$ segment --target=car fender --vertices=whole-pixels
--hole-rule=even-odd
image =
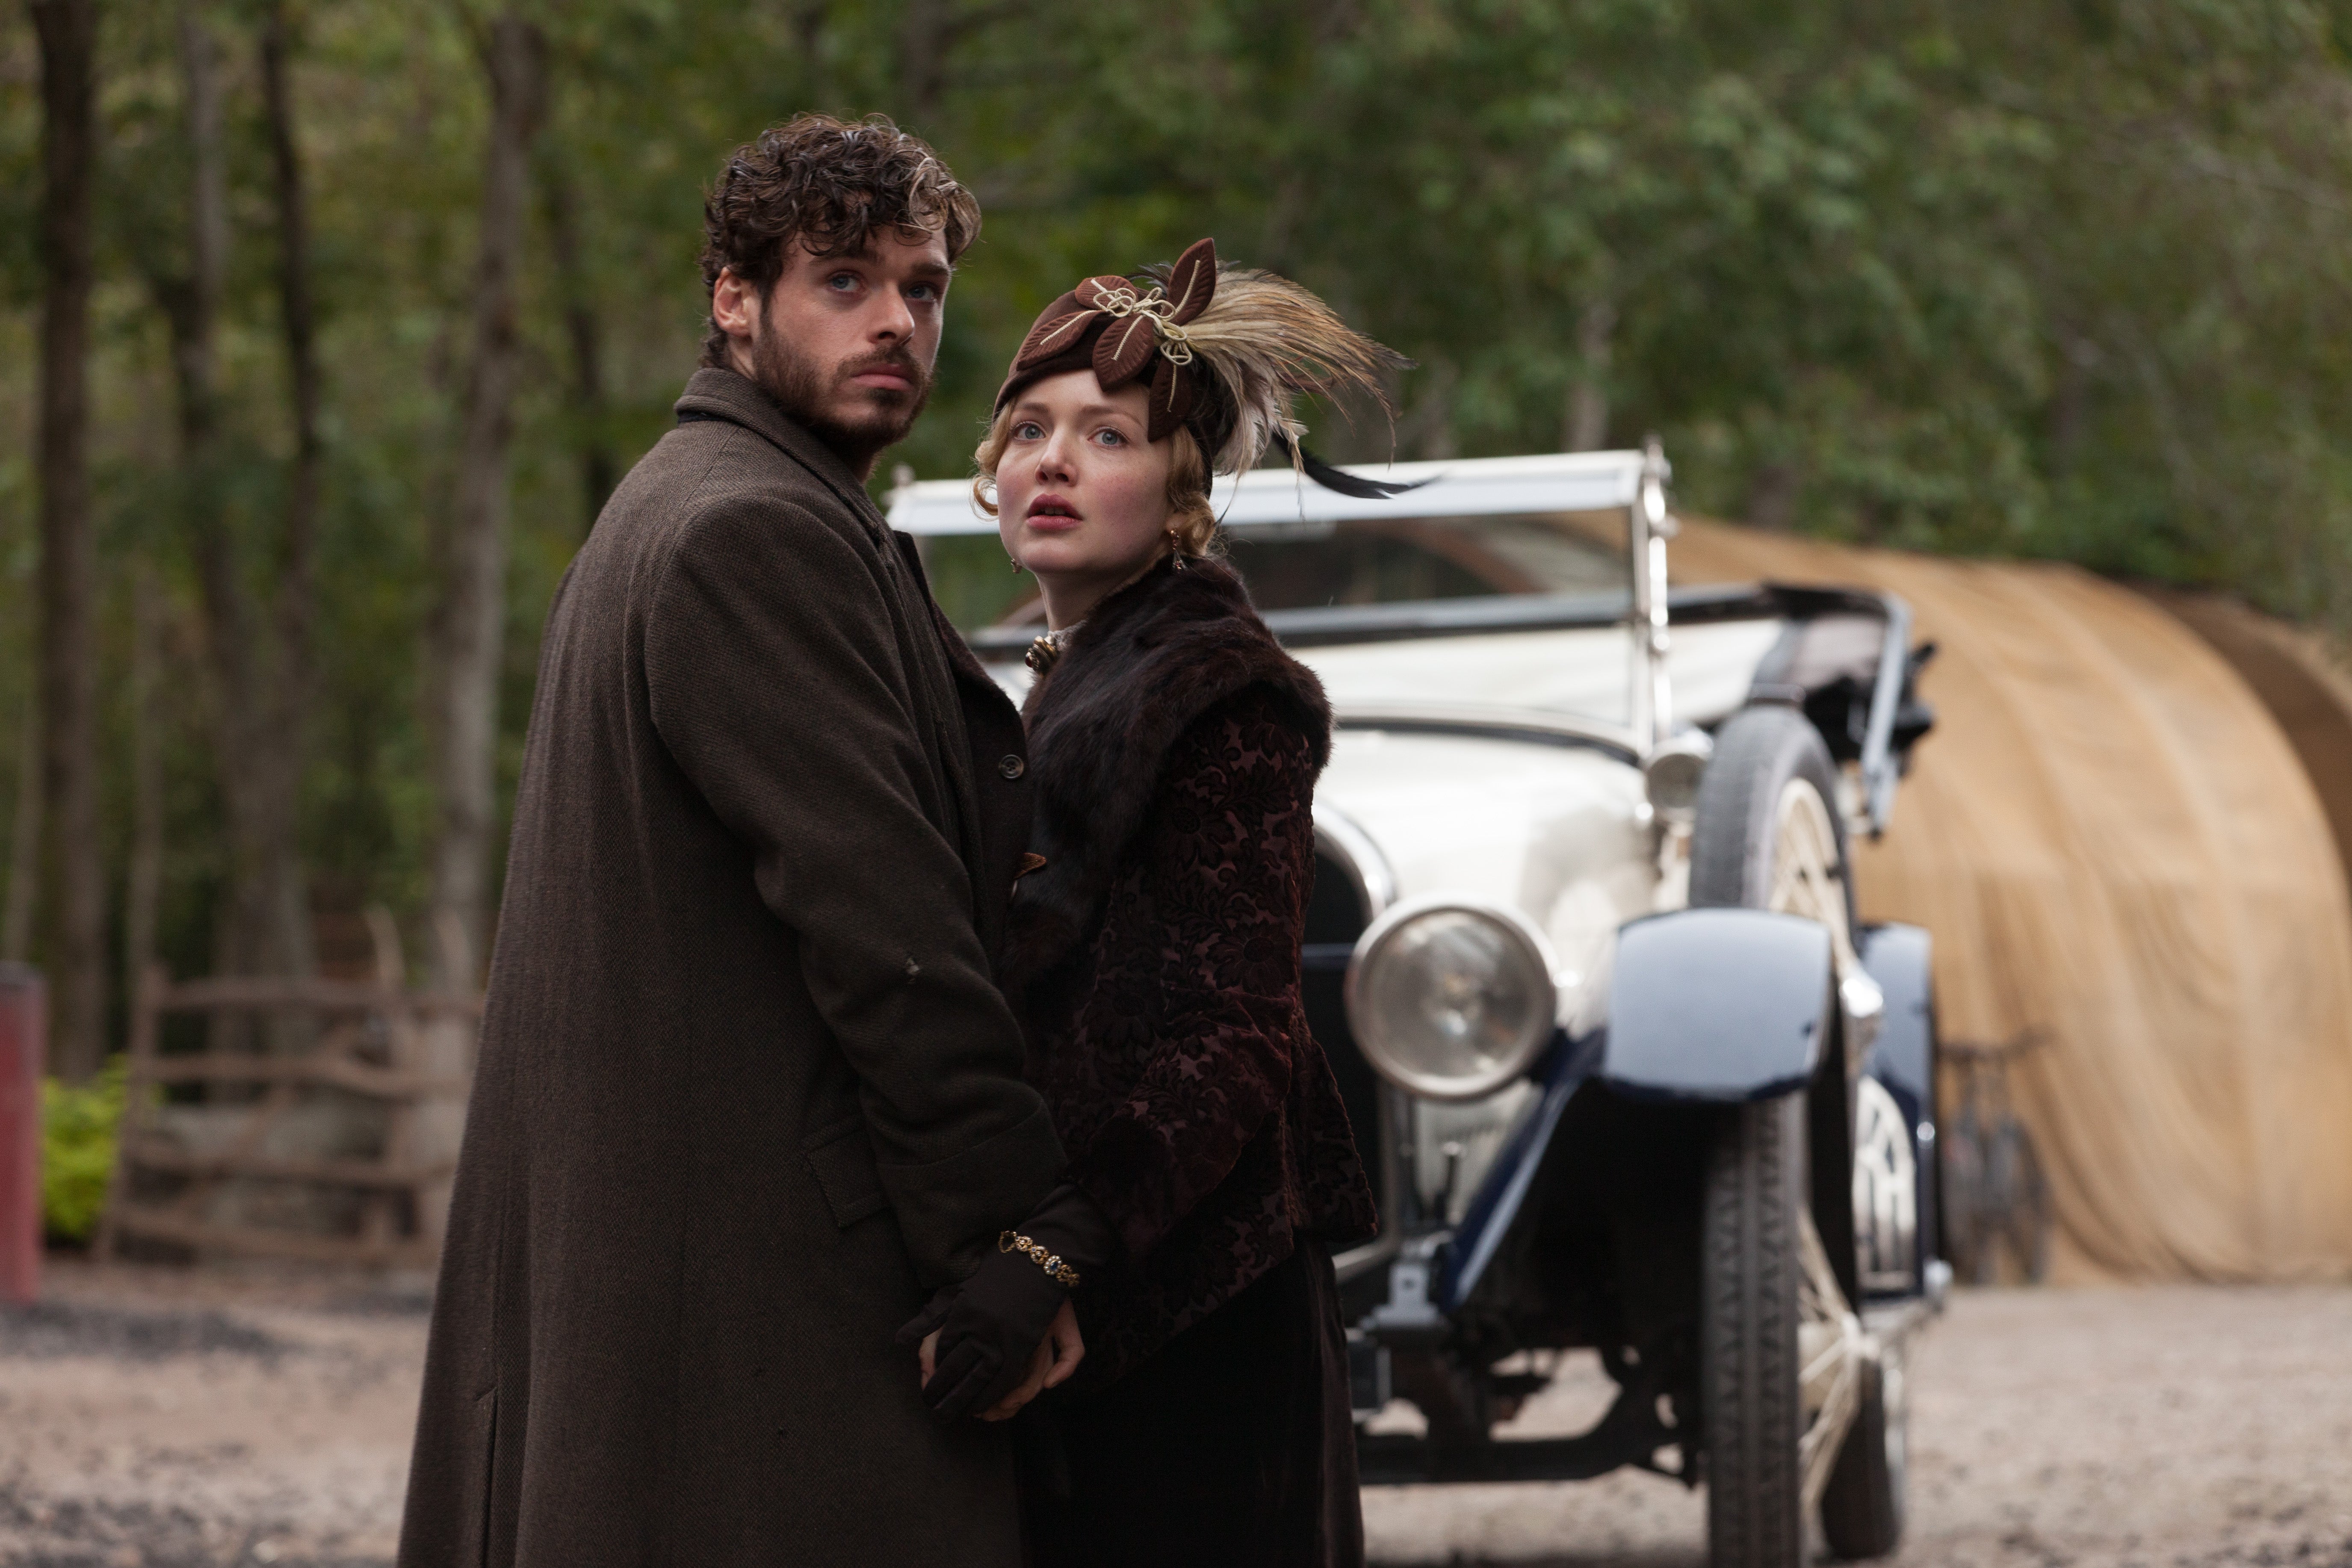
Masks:
[[[1858,1082],[1854,1205],[1863,1288],[1873,1296],[1931,1292],[1928,1268],[1940,1250],[1937,1214],[1936,1038],[1932,981],[1932,944],[1928,931],[1916,926],[1890,923],[1864,927],[1857,947],[1862,964],[1884,993],[1881,1026]]]
[[[1646,917],[1619,929],[1609,982],[1606,1036],[1596,1076],[1628,1096],[1702,1103],[1741,1103],[1782,1095],[1805,1087],[1818,1066],[1834,1022],[1833,942],[1826,927],[1799,916],[1738,908],[1703,908]]]
[[[1918,1109],[1929,1108],[1933,1098],[1932,945],[1929,932],[1917,926],[1889,922],[1864,927],[1857,946],[1861,963],[1884,994],[1885,1005],[1878,1037],[1864,1065],[1865,1070],[1909,1098]]]
[[[1696,1105],[1744,1103],[1801,1090],[1812,1078],[1836,1021],[1832,938],[1822,924],[1798,916],[1737,908],[1706,908],[1645,917],[1619,927],[1610,960],[1595,973],[1538,1072],[1546,1092],[1511,1135],[1454,1233],[1438,1298],[1451,1310],[1469,1297],[1517,1219],[1570,1097],[1583,1081],[1595,1079],[1627,1097]]]

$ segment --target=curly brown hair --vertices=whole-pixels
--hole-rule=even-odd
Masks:
[[[876,230],[894,229],[909,240],[937,231],[952,264],[977,237],[982,222],[979,205],[927,143],[878,113],[854,123],[824,114],[803,114],[736,149],[705,199],[705,244],[700,259],[707,295],[723,269],[730,269],[764,297],[782,270],[787,247],[797,241],[820,257],[855,255],[866,249]],[[700,359],[705,367],[727,365],[727,336],[710,321]]]

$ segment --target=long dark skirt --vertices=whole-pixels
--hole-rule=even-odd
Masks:
[[[1049,1394],[1019,1419],[1023,1512],[1034,1568],[1360,1568],[1364,1552],[1344,1332],[1331,1261],[1320,1243],[1303,1237],[1295,1254],[1108,1388],[1081,1394]]]

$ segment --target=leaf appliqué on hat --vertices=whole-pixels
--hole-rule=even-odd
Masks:
[[[1082,336],[1097,313],[1079,303],[1075,290],[1059,297],[1033,327],[1014,359],[1015,369],[1026,369],[1067,349]]]
[[[1169,321],[1180,326],[1197,318],[1209,305],[1215,293],[1217,267],[1213,237],[1204,237],[1185,249],[1171,268],[1164,289],[1171,307]]]
[[[1156,323],[1151,316],[1138,311],[1113,321],[1097,342],[1093,363],[1099,382],[1106,390],[1114,389],[1139,376],[1152,357],[1157,340]]]

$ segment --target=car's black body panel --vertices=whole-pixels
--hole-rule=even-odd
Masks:
[[[1794,1091],[1811,1079],[1830,1031],[1832,952],[1827,928],[1796,916],[1735,908],[1706,908],[1654,916],[1620,928],[1610,981],[1610,1022],[1597,1075],[1612,1088],[1633,1098],[1738,1104]]]
[[[1890,922],[1867,926],[1859,933],[1858,952],[1864,966],[1883,991],[1885,1005],[1877,1037],[1862,1068],[1864,1073],[1884,1086],[1903,1116],[1916,1187],[1915,1255],[1912,1283],[1899,1289],[1869,1289],[1864,1293],[1874,1297],[1925,1292],[1929,1261],[1940,1256],[1942,1225],[1935,1131],[1940,1123],[1936,1069],[1937,1023],[1933,990],[1932,939],[1922,927]]]
[[[1933,1010],[1931,938],[1922,927],[1891,922],[1865,926],[1859,934],[1858,952],[1864,966],[1882,990],[1885,1004],[1878,1036],[1864,1067],[1924,1110],[1932,1102],[1935,1026]]]

